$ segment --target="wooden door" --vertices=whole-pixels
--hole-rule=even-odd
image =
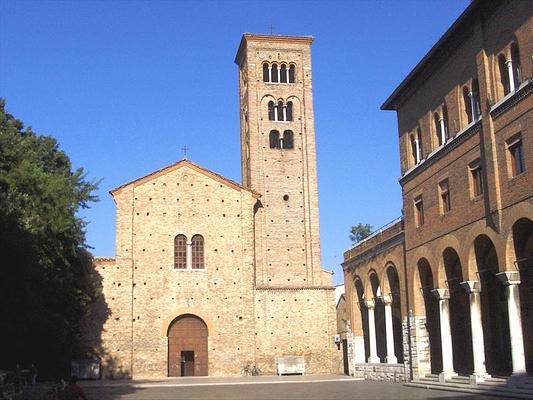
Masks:
[[[170,325],[168,333],[168,372],[169,376],[206,376],[208,373],[208,332],[206,324],[200,318],[193,315],[188,314],[179,317]]]

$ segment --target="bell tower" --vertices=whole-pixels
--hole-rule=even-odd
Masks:
[[[261,194],[260,203],[256,206],[255,221],[255,249],[256,283],[257,287],[311,287],[331,285],[331,275],[321,269],[318,206],[316,158],[312,88],[311,48],[313,36],[262,35],[245,33],[242,38],[235,61],[239,68],[241,135],[241,157],[243,185]]]

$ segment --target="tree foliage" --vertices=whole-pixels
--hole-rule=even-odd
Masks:
[[[24,128],[24,124],[5,111],[5,101],[0,99],[0,308],[2,324],[0,331],[0,368],[12,369],[17,362],[22,365],[37,364],[41,376],[53,376],[61,373],[77,350],[80,323],[95,295],[90,279],[91,257],[85,242],[85,221],[76,215],[80,208],[87,208],[90,202],[97,200],[92,193],[98,184],[88,181],[82,168],[73,170],[68,156],[60,150],[57,142],[53,137],[36,135],[30,127]]]
[[[373,226],[369,224],[365,224],[359,223],[356,225],[351,227],[350,232],[349,238],[353,243],[357,243],[369,236],[372,232],[373,228]]]

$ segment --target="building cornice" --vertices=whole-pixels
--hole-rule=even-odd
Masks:
[[[448,58],[451,53],[464,42],[460,39],[465,35],[471,34],[474,21],[478,18],[479,13],[483,11],[488,13],[496,9],[502,3],[494,1],[473,0],[463,12],[428,52],[418,63],[381,106],[381,110],[397,110],[400,105],[416,91],[418,84],[424,81],[426,76],[436,69],[440,68],[443,65],[438,60]]]
[[[490,110],[490,115],[494,121],[507,111],[526,98],[533,92],[533,78],[530,78],[521,84],[519,88],[514,92],[509,94],[492,106]]]
[[[359,265],[369,260],[382,253],[387,251],[396,246],[404,243],[405,237],[404,231],[402,231],[355,256],[348,259],[341,264],[343,271],[352,271]]]

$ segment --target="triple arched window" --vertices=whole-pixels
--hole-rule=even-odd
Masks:
[[[295,83],[296,68],[294,64],[279,63],[273,63],[263,62],[263,81],[271,83]]]
[[[271,149],[294,149],[294,136],[293,131],[289,130],[285,130],[282,134],[277,130],[271,130],[269,136],[269,143]]]
[[[180,234],[174,238],[174,269],[205,269],[204,256],[204,240],[202,236],[197,234],[192,237],[191,241],[187,241],[187,236]]]
[[[268,116],[270,121],[293,121],[293,103],[289,100],[285,105],[282,100],[278,100],[277,104],[273,101],[269,101],[268,106]]]

